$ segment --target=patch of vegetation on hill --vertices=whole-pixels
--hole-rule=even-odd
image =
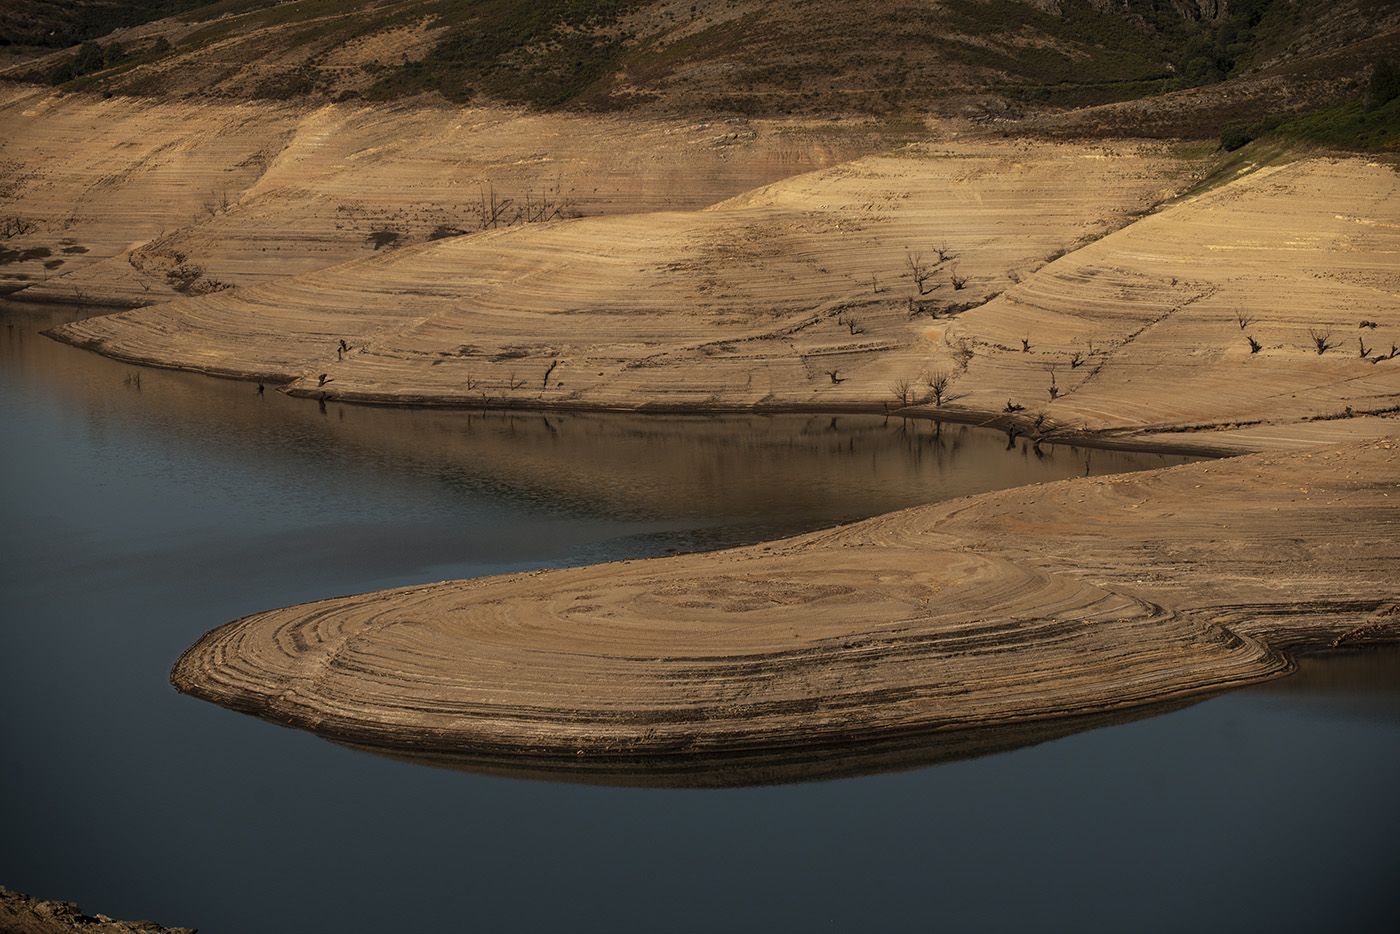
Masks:
[[[1280,135],[1331,147],[1366,150],[1400,150],[1400,64],[1386,60],[1375,67],[1366,92],[1361,99],[1289,120],[1280,124],[1277,131]]]
[[[114,40],[104,45],[90,40],[82,43],[75,55],[61,62],[52,72],[52,79],[73,91],[93,90],[98,88],[102,80],[110,78],[144,64],[158,60],[171,52],[172,45],[162,36],[138,49],[128,48]]]
[[[1363,150],[1384,150],[1400,148],[1400,100],[1393,100],[1384,106],[1369,111],[1359,100],[1299,117],[1279,125],[1278,132],[1282,135],[1330,147]]]
[[[1364,93],[1359,98],[1334,106],[1282,120],[1272,119],[1227,128],[1221,136],[1221,148],[1228,152],[1239,150],[1258,139],[1272,138],[1296,141],[1332,148],[1367,151],[1400,150],[1400,64],[1384,59],[1375,65]]]
[[[434,89],[451,101],[467,101],[483,91],[495,99],[553,107],[571,100],[618,62],[626,36],[611,30],[619,17],[646,0],[533,0],[527,4],[514,0],[439,0],[434,11],[440,21],[452,24],[449,32],[425,59],[400,65],[381,78],[369,92],[371,98],[387,98]]]
[[[18,44],[62,48],[104,36],[117,29],[138,25],[204,7],[218,7],[226,4],[209,4],[207,0],[7,0],[0,16],[0,44]],[[242,0],[245,6],[252,2],[267,5],[276,0]]]
[[[56,82],[64,82],[112,67],[119,63],[126,54],[121,44],[114,41],[105,46],[90,40],[82,43],[73,57],[66,60],[55,69],[53,77]]]
[[[1060,0],[1058,13],[1032,7],[1016,0],[947,0],[956,28],[971,35],[986,35],[1001,47],[970,46],[964,58],[977,58],[1021,80],[1035,92],[1018,95],[1024,98],[1085,104],[1084,95],[1064,95],[1062,88],[1120,85],[1121,98],[1219,82],[1235,74],[1252,47],[1264,17],[1282,0],[1230,0],[1223,15],[1214,20],[1195,19],[1186,14],[1183,4],[1164,0],[1127,0],[1121,5],[1106,6],[1083,0]],[[1006,40],[1037,35],[1058,40],[1059,48],[1040,45],[1010,45]]]
[[[230,97],[394,100],[427,93],[453,102],[496,101],[539,107],[615,108],[648,101],[680,109],[758,114],[843,111],[894,115],[984,95],[1028,104],[1073,107],[1132,99],[1223,80],[1254,67],[1263,59],[1289,61],[1335,48],[1335,34],[1354,44],[1365,28],[1368,5],[1400,6],[1400,0],[1344,0],[1321,26],[1306,19],[1303,0],[1060,0],[1052,6],[1024,0],[821,0],[734,8],[720,0],[679,5],[653,0],[354,0],[145,0],[132,8],[179,11],[165,31],[174,48],[127,40],[126,54],[112,57],[105,46],[79,48],[65,64],[6,76],[112,93],[197,93],[209,89]],[[1329,77],[1352,60],[1343,54],[1326,60]],[[180,63],[143,68],[170,52]],[[104,10],[118,0],[75,0]],[[219,42],[218,55],[202,54]],[[1219,133],[1219,119],[1205,133]]]
[[[1179,87],[1190,87],[1222,81],[1237,74],[1253,48],[1265,19],[1275,9],[1290,6],[1280,0],[1229,0],[1226,14],[1213,23],[1187,24],[1185,43],[1181,47],[1177,62]]]

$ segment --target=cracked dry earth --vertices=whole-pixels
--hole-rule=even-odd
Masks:
[[[1026,743],[1284,674],[1292,668],[1286,652],[1332,648],[1400,637],[1400,442],[1377,440],[1300,453],[1252,455],[1143,473],[1036,485],[902,511],[831,530],[737,550],[438,584],[353,596],[258,614],[212,631],[180,659],[171,678],[181,691],[349,744],[444,763],[611,781],[716,784],[817,777],[894,763],[925,762]]]

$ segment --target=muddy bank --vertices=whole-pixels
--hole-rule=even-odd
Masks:
[[[794,539],[723,552],[448,583],[347,597],[255,615],[210,632],[177,663],[171,678],[180,691],[351,744],[410,754],[628,775],[742,769],[742,764],[989,727],[1045,725],[1069,717],[1109,715],[1276,677],[1291,669],[1284,654],[1400,637],[1400,592],[1393,575],[1400,552],[1400,444],[1381,441],[1285,455],[1257,455],[1139,474],[1037,485],[909,510]]]

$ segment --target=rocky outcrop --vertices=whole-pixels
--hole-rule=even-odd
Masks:
[[[38,899],[0,887],[0,930],[8,934],[196,934],[196,928],[169,928],[151,921],[120,921],[102,914],[88,915],[83,913],[76,903]]]

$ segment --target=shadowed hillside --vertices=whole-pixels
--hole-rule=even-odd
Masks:
[[[1332,103],[1360,85],[1358,71],[1396,48],[1400,1],[1348,0],[1322,7],[1296,0],[821,0],[777,4],[751,0],[544,0],[527,4],[506,0],[328,0],[229,0],[195,7],[187,0],[159,0],[123,5],[22,0],[0,19],[6,33],[51,45],[55,37],[92,40],[100,23],[120,28],[109,37],[12,65],[4,77],[123,94],[279,99],[386,100],[424,95],[445,101],[600,109],[635,107],[773,114],[830,111],[881,113],[930,108],[991,118],[1047,107],[1081,106],[1135,99],[1235,80],[1283,82],[1290,103]],[[128,25],[164,13],[174,14],[143,25]]]

